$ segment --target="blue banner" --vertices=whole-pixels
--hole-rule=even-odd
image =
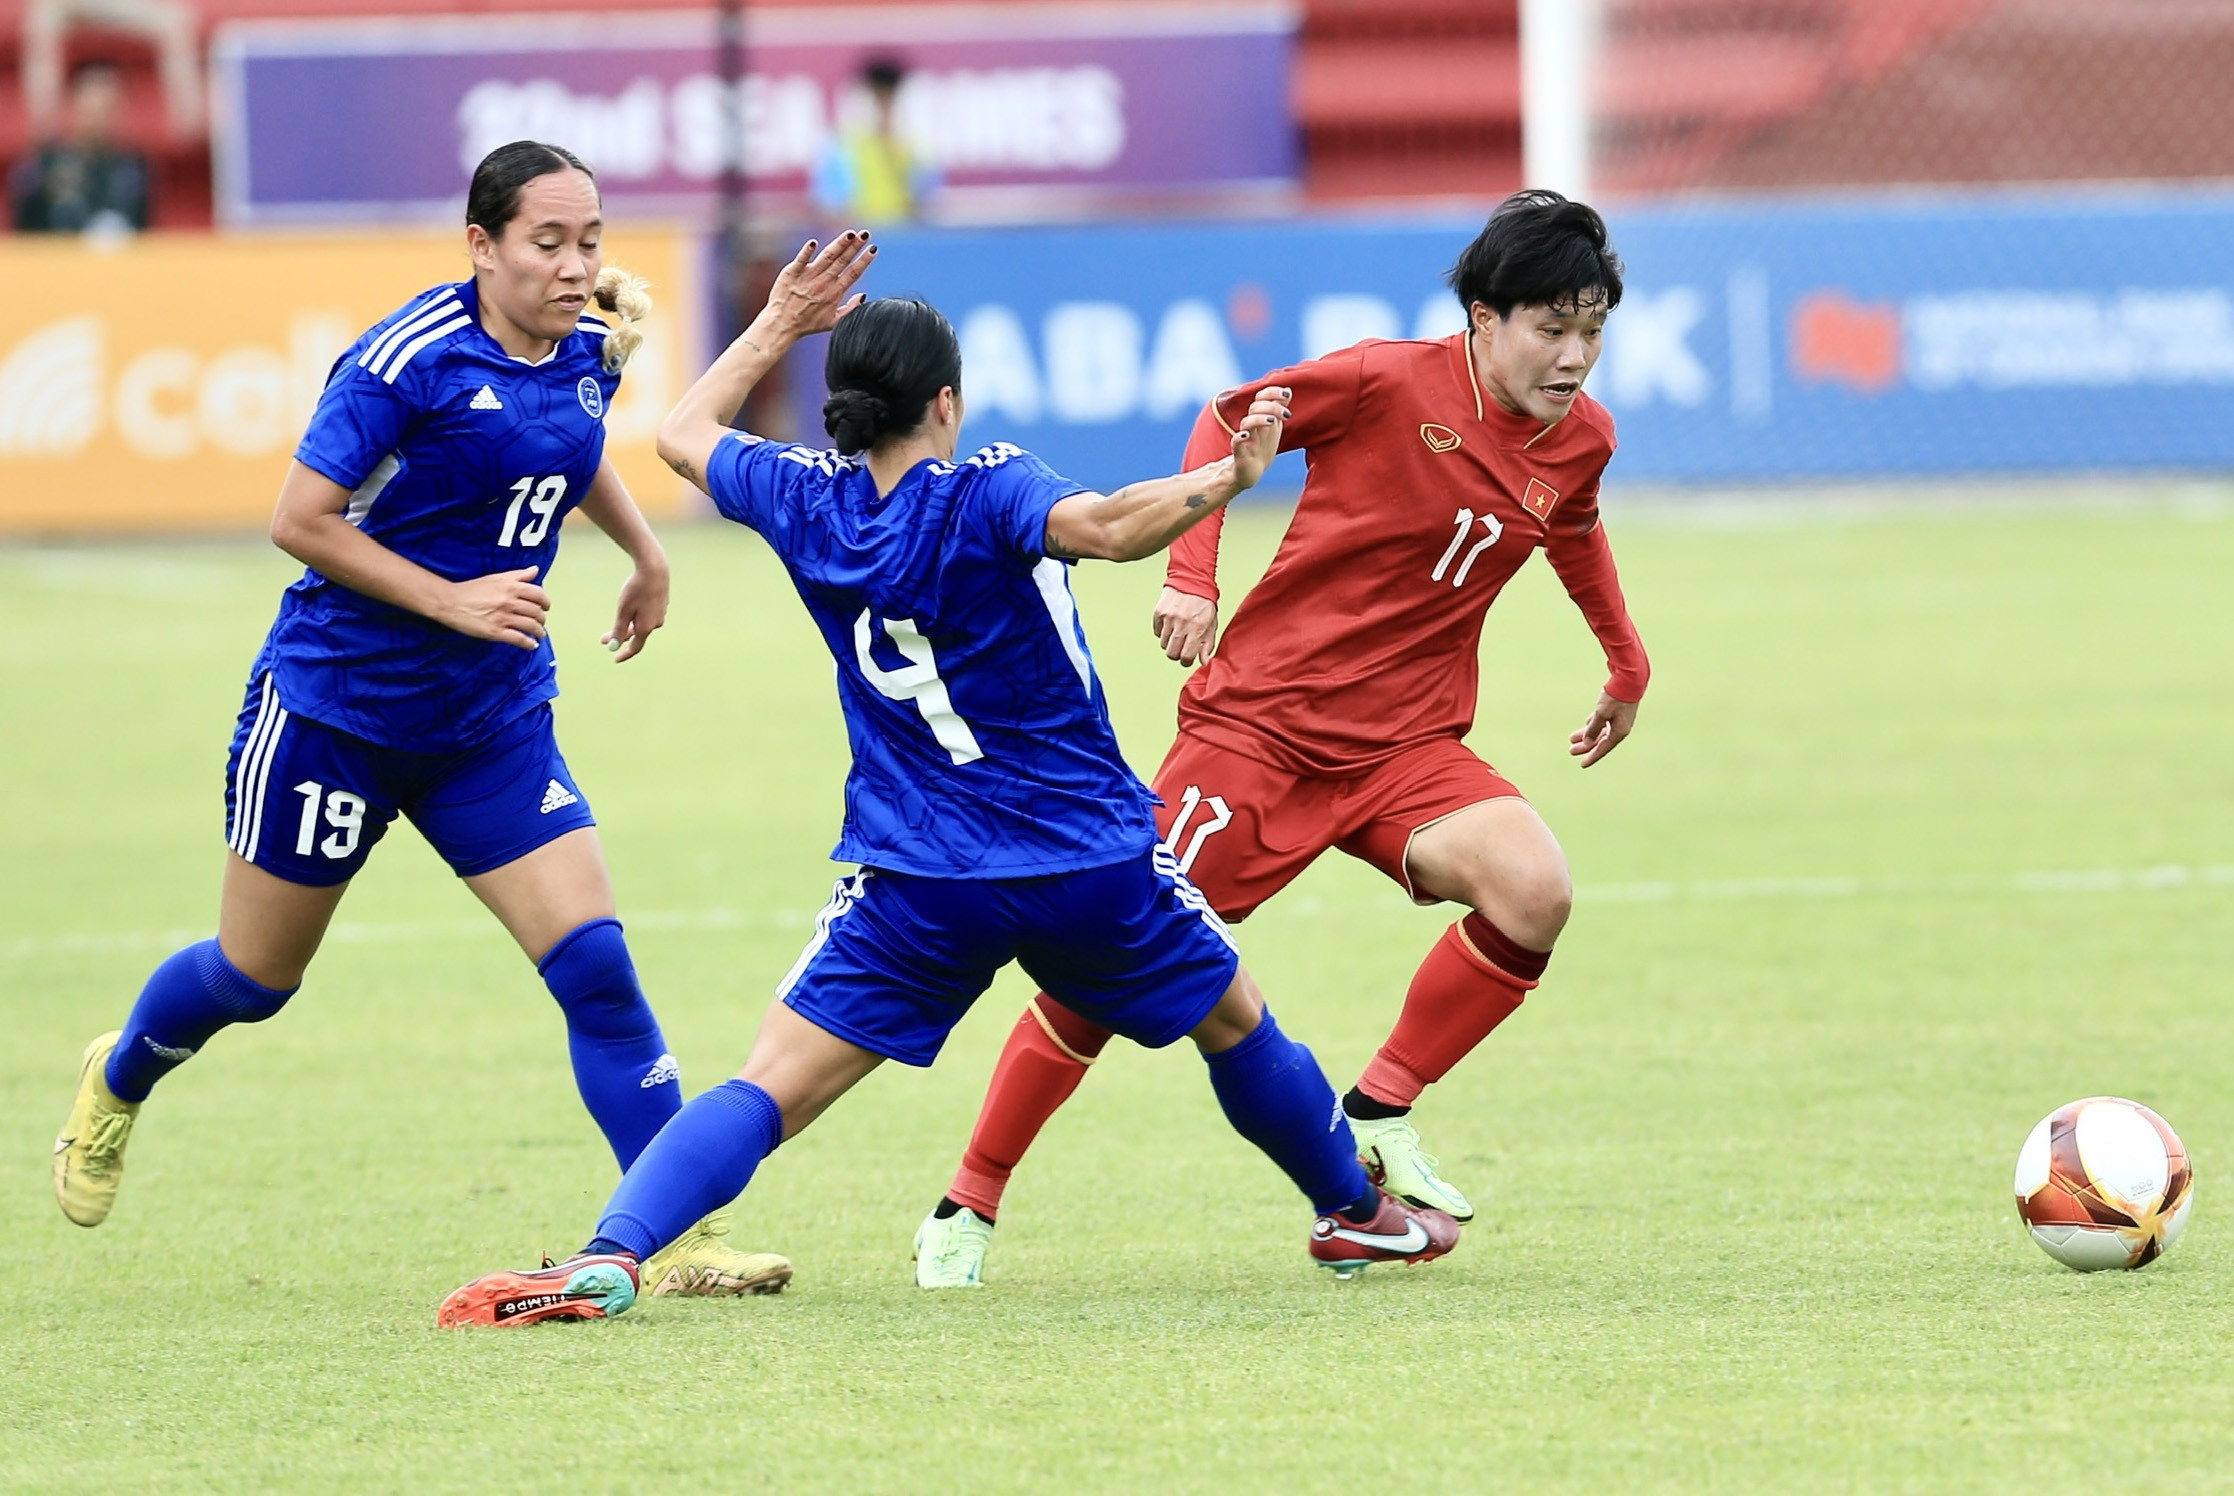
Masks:
[[[1636,482],[2234,468],[2234,195],[2130,193],[1700,207],[1618,213],[1612,224],[1629,283],[1588,389],[1615,412],[1622,439],[1614,476]],[[970,440],[1013,439],[1082,481],[1107,485],[1173,468],[1199,406],[1213,392],[1365,337],[1444,336],[1464,323],[1440,277],[1481,221],[1436,219],[886,232],[873,293],[922,295],[947,311],[963,336]],[[1272,481],[1300,485],[1293,459]]]

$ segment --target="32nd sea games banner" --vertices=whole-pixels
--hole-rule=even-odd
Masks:
[[[909,69],[897,103],[901,128],[944,177],[950,197],[976,214],[1001,211],[1003,196],[1091,205],[1210,191],[1283,193],[1294,184],[1298,159],[1287,99],[1297,12],[1282,0],[1147,4],[747,8],[742,48],[725,55],[712,9],[591,16],[238,22],[216,36],[218,215],[227,224],[427,221],[454,213],[479,156],[510,139],[546,139],[570,148],[598,169],[608,197],[621,212],[706,217],[740,144],[745,185],[761,199],[797,202],[824,143],[866,104],[856,79],[864,62],[889,57]]]

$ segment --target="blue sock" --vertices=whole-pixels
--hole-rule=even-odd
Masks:
[[[570,1054],[580,1096],[625,1170],[681,1106],[678,1070],[638,981],[619,921],[610,917],[585,922],[560,939],[538,964],[538,971],[562,1010],[568,1027]]]
[[[105,1078],[111,1091],[126,1102],[143,1102],[155,1083],[194,1054],[219,1030],[236,1022],[260,1022],[276,1014],[298,988],[283,991],[267,988],[244,975],[224,956],[214,938],[181,949],[161,963],[143,987],[105,1068]]]
[[[589,1251],[623,1250],[642,1260],[674,1240],[705,1215],[724,1206],[742,1193],[760,1162],[780,1144],[783,1124],[779,1107],[765,1089],[734,1078],[688,1102],[628,1170],[599,1223]]]
[[[1268,1008],[1258,1028],[1233,1048],[1205,1056],[1214,1090],[1229,1121],[1240,1134],[1259,1147],[1291,1178],[1322,1215],[1351,1209],[1373,1193],[1338,1098],[1310,1051],[1281,1032]]]

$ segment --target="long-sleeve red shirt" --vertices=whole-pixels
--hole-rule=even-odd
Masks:
[[[1612,417],[1586,394],[1553,426],[1507,412],[1479,387],[1465,333],[1434,341],[1372,341],[1281,371],[1217,397],[1198,418],[1184,462],[1191,469],[1230,451],[1230,432],[1260,387],[1278,384],[1294,391],[1282,448],[1305,450],[1310,474],[1277,556],[1234,615],[1212,660],[1189,678],[1178,706],[1182,730],[1294,772],[1332,777],[1360,774],[1423,742],[1470,731],[1477,701],[1479,639],[1487,608],[1532,552],[1541,547],[1607,653],[1610,695],[1634,703],[1645,692],[1650,666],[1625,604],[1598,512],[1599,480],[1616,444]],[[1222,512],[1189,531],[1172,548],[1166,580],[1180,591],[1214,599]]]

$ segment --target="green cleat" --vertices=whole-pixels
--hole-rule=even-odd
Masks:
[[[641,1269],[642,1297],[669,1295],[704,1297],[775,1294],[781,1292],[793,1277],[793,1265],[781,1254],[741,1252],[723,1240],[730,1228],[726,1211],[709,1215],[643,1263]]]
[[[56,1195],[64,1214],[75,1224],[96,1227],[110,1215],[121,1180],[124,1150],[141,1105],[118,1099],[105,1083],[105,1065],[121,1037],[121,1030],[98,1036],[85,1049],[75,1099],[54,1151],[53,1176]]]
[[[1360,1159],[1373,1182],[1414,1207],[1441,1211],[1462,1225],[1473,1220],[1474,1210],[1462,1193],[1436,1175],[1439,1159],[1421,1149],[1419,1136],[1406,1117],[1369,1120],[1349,1119]]]
[[[958,1288],[983,1286],[983,1265],[995,1225],[966,1207],[943,1219],[934,1214],[926,1218],[916,1235],[914,1253],[916,1283],[921,1288]]]

